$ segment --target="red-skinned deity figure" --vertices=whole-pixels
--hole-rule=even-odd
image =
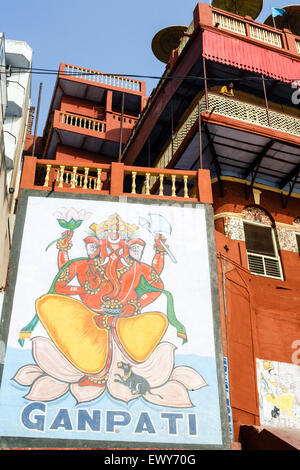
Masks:
[[[60,363],[66,361],[66,381],[81,377],[71,389],[78,399],[91,399],[103,392],[94,392],[95,387],[103,390],[108,388],[112,394],[126,401],[135,398],[134,392],[126,390],[126,379],[125,368],[121,377],[118,368],[126,367],[131,375],[131,367],[135,367],[148,373],[158,357],[170,365],[166,369],[169,380],[164,386],[166,391],[166,399],[150,394],[146,399],[159,401],[159,404],[177,402],[186,406],[188,402],[186,387],[171,377],[174,345],[161,341],[170,325],[176,328],[178,337],[185,343],[187,339],[185,329],[175,316],[173,297],[171,293],[165,289],[161,276],[164,269],[166,254],[174,261],[174,257],[170,252],[160,231],[148,229],[154,236],[154,252],[151,265],[142,261],[143,253],[146,245],[144,240],[135,236],[138,226],[124,222],[118,214],[114,214],[102,223],[91,225],[92,234],[84,239],[87,256],[74,259],[69,257],[74,231],[82,221],[58,219],[60,225],[66,229],[56,241],[58,272],[54,279],[48,292],[36,301],[36,316],[20,331],[19,342],[23,346],[25,338],[29,338],[36,324],[40,321],[48,334],[50,340],[38,339],[33,342],[42,349],[37,355],[41,356],[45,347],[54,351]],[[167,314],[155,310],[155,305],[160,305],[159,310],[164,303],[154,303],[163,294],[167,298]],[[154,218],[162,228],[166,226],[164,218],[156,213]],[[59,395],[64,387],[53,378],[52,385],[59,388]],[[48,388],[42,391],[44,395],[52,396]],[[49,383],[41,378],[40,383],[43,387]],[[75,367],[70,375],[68,363]],[[174,394],[174,388],[179,392],[179,401]],[[199,378],[192,369],[189,374]],[[182,375],[187,373],[186,368],[182,368]],[[139,222],[145,227],[145,218]],[[37,396],[33,385],[34,392],[32,396]]]

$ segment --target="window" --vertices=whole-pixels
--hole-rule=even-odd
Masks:
[[[262,276],[283,279],[281,264],[276,243],[274,231],[272,227],[250,222],[244,222],[244,228],[246,245],[249,270],[254,274]]]

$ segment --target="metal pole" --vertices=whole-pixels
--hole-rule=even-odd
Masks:
[[[262,79],[263,87],[265,102],[267,118],[268,124],[270,128],[270,118],[268,102],[266,90],[265,84],[264,75],[262,75]]]
[[[207,113],[209,109],[208,96],[207,79],[206,63],[206,60],[204,56],[203,59],[203,71],[204,75],[205,93],[206,111]]]
[[[40,83],[38,99],[37,110],[35,124],[34,137],[33,142],[32,155],[33,157],[35,153],[36,139],[37,131],[39,116],[40,104],[42,88],[43,84],[41,83]]]
[[[150,137],[148,137],[148,167],[150,167]]]
[[[199,132],[199,151],[200,165],[200,169],[204,168],[203,167],[202,149],[202,127],[201,112],[201,108],[200,101],[198,101],[198,116],[199,128],[198,126]]]
[[[125,95],[123,91],[122,96],[122,101],[121,114],[121,118],[120,135],[119,152],[119,157],[118,161],[121,162],[122,148],[122,140],[123,128],[123,124],[124,106],[124,101]]]
[[[173,111],[173,103],[171,100],[171,142],[172,156],[172,158],[174,153],[173,146],[174,132],[174,128]]]

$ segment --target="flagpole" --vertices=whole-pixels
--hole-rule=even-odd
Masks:
[[[274,18],[273,14],[273,10],[271,7],[271,14],[273,22],[273,25],[276,30],[275,16]]]

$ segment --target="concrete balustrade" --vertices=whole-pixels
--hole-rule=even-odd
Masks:
[[[106,130],[106,125],[104,122],[97,120],[84,117],[77,115],[72,114],[63,112],[60,112],[60,121],[61,123],[80,128],[91,130],[97,132],[105,132]]]
[[[104,85],[106,85],[124,89],[126,90],[140,92],[142,91],[142,82],[140,81],[121,76],[113,75],[76,66],[68,64],[63,64],[63,69],[61,73],[74,78],[77,78]]]
[[[192,197],[193,191],[191,191],[197,184],[197,171],[165,170],[157,170],[148,168],[136,170],[135,167],[125,167],[125,175],[129,176],[131,180],[131,194],[133,195],[137,194],[137,176],[143,181],[139,186],[139,194],[147,196],[154,195],[161,197],[168,197],[175,198],[182,197],[186,199],[194,198]]]
[[[210,177],[210,172],[207,170],[189,171],[157,169],[140,167],[126,166],[122,163],[115,162],[110,164],[82,164],[71,162],[60,162],[56,160],[41,160],[34,157],[25,156],[21,182],[21,188],[57,192],[98,193],[102,195],[139,197],[158,199],[178,200],[194,202],[212,203],[212,193]],[[156,186],[152,184],[153,178],[158,182]]]

